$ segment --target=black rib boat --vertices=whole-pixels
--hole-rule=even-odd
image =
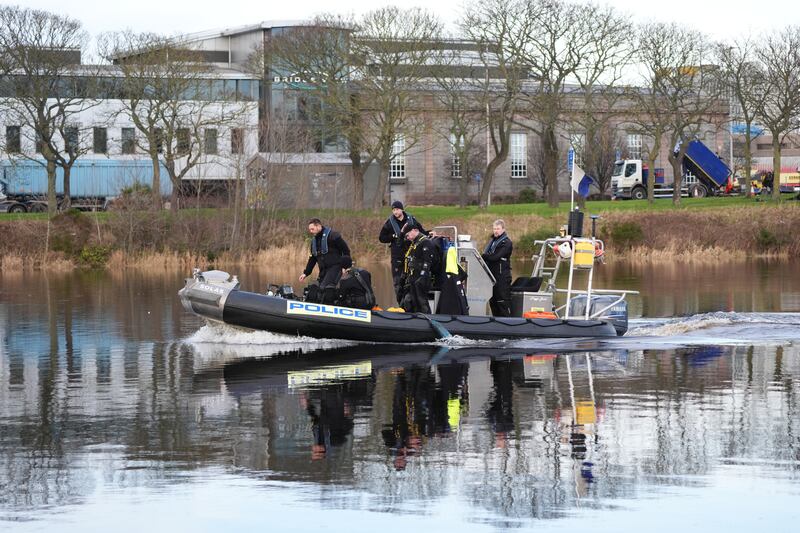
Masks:
[[[436,341],[450,334],[469,339],[488,340],[536,338],[613,337],[625,332],[618,332],[611,320],[546,319],[504,318],[485,316],[444,315],[361,310],[338,306],[313,303],[239,290],[238,280],[221,271],[200,272],[196,270],[179,294],[186,310],[210,320],[248,329],[326,339],[398,343],[419,343]]]

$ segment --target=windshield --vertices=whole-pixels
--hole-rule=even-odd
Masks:
[[[614,164],[616,165],[615,166],[613,172],[612,177],[617,177],[622,175],[625,164],[624,161],[619,161]]]

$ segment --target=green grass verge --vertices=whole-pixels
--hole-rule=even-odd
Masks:
[[[720,209],[730,207],[747,207],[760,208],[777,205],[788,200],[794,195],[784,195],[784,200],[780,202],[767,201],[757,202],[752,198],[739,197],[683,198],[679,208],[674,207],[670,198],[656,199],[652,206],[643,200],[590,201],[586,203],[586,213],[591,214],[600,214],[617,211],[638,212],[671,210],[676,209]],[[569,209],[569,202],[561,202],[558,208],[551,208],[545,203],[491,205],[487,210],[481,210],[476,206],[461,208],[454,206],[409,206],[409,210],[424,220],[436,223],[457,217],[462,219],[485,213],[498,217],[529,214],[548,218],[553,216],[566,214]],[[316,217],[323,219],[342,216],[374,218],[373,210],[320,209],[304,209],[302,210],[277,210],[275,214],[277,218],[290,219],[301,219]],[[47,213],[30,213],[20,214],[0,213],[0,220],[47,220]],[[214,217],[221,209],[207,208],[181,210],[178,216],[191,216]],[[111,212],[85,213],[102,221],[109,217]],[[163,211],[162,216],[171,217],[170,211]],[[381,214],[388,212],[388,208],[381,210]]]

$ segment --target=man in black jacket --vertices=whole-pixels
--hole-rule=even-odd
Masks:
[[[360,309],[372,309],[376,303],[374,292],[371,283],[371,275],[367,270],[356,268],[352,266],[352,259],[348,256],[344,256],[341,261],[342,275],[337,287],[337,304],[340,305]]]
[[[414,312],[431,313],[428,297],[432,284],[432,270],[436,265],[436,254],[440,252],[430,238],[421,233],[419,226],[404,226],[406,237],[410,244],[406,257],[403,277],[405,292],[401,305],[407,312]]]
[[[428,235],[428,233],[411,214],[405,212],[402,202],[395,200],[392,204],[392,213],[383,225],[379,235],[379,241],[382,243],[390,244],[392,275],[395,292],[398,304],[402,304],[403,288],[401,284],[401,279],[403,275],[405,258],[406,253],[411,243],[407,240],[402,232],[402,228],[407,224],[410,226],[417,226],[423,235]]]
[[[301,282],[312,273],[315,264],[319,267],[318,280],[321,303],[334,304],[336,297],[336,286],[341,274],[341,262],[343,256],[350,256],[350,250],[347,244],[338,232],[334,231],[330,228],[324,227],[318,218],[313,218],[308,221],[308,230],[312,237],[310,247],[310,256],[303,272],[298,278]]]
[[[504,220],[498,219],[493,224],[493,233],[482,255],[483,259],[492,273],[496,280],[493,289],[493,295],[490,302],[492,314],[497,317],[507,317],[511,316],[510,308],[511,304],[511,295],[510,288],[512,279],[511,270],[511,257],[513,250],[513,243],[506,233]]]

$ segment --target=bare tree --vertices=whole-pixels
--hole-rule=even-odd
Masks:
[[[459,66],[457,59],[450,51],[443,50],[439,57],[438,65],[440,69],[435,73],[437,87],[433,89],[437,106],[441,111],[442,120],[435,121],[434,130],[447,143],[449,153],[445,160],[445,169],[451,177],[459,179],[459,207],[467,206],[469,186],[473,175],[480,169],[485,168],[485,155],[484,138],[486,131],[486,122],[482,108],[482,91],[476,91],[473,83],[455,74]]]
[[[756,116],[761,120],[772,135],[774,184],[773,189],[773,198],[778,199],[780,195],[781,145],[786,136],[800,127],[800,43],[800,27],[790,25],[777,34],[771,33],[764,37],[756,52],[764,73],[763,82],[758,85],[763,97]]]
[[[81,113],[98,104],[99,100],[90,98],[93,92],[92,86],[96,78],[89,67],[80,67],[80,54],[85,48],[88,38],[78,21],[43,11],[24,8],[0,6],[0,51],[11,72],[2,78],[3,93],[15,96],[3,100],[4,122],[20,127],[21,137],[36,148],[34,154],[24,149],[13,155],[39,163],[46,169],[48,185],[47,202],[49,215],[53,216],[57,209],[56,173],[59,166],[64,168],[64,205],[69,206],[70,188],[69,173],[77,158],[85,151],[80,148],[80,131],[78,118]]]
[[[270,40],[265,46],[259,45],[251,55],[249,62],[251,71],[258,76],[273,76],[275,84],[287,90],[294,90],[303,97],[313,101],[315,105],[307,106],[308,120],[314,133],[324,142],[330,140],[344,144],[350,158],[354,182],[355,206],[363,206],[364,176],[373,159],[365,144],[371,141],[365,138],[364,124],[361,119],[361,104],[363,96],[358,86],[358,75],[359,63],[353,55],[351,44],[357,25],[353,18],[330,14],[320,14],[305,26],[295,27]],[[262,149],[274,151],[275,147],[264,141]],[[268,130],[262,129],[262,134]]]
[[[161,168],[165,169],[172,184],[171,209],[177,209],[179,197],[183,194],[183,179],[201,163],[207,131],[233,126],[246,111],[249,105],[235,102],[235,90],[225,84],[223,80],[216,80],[199,52],[186,42],[153,34],[138,34],[127,31],[103,35],[100,40],[103,55],[115,65],[120,75],[118,91],[120,106],[113,114],[131,121],[138,135],[133,139],[123,140],[123,151],[141,149],[150,157],[153,168],[153,182],[152,186],[154,206],[161,206]]]
[[[701,33],[675,24],[652,23],[641,28],[636,57],[644,72],[644,86],[629,92],[637,103],[631,119],[651,142],[644,148],[648,156],[650,172],[654,173],[656,160],[665,138],[673,148],[668,158],[673,170],[674,185],[673,204],[680,205],[683,170],[683,161],[688,145],[708,123],[710,113],[719,110],[722,85],[718,68],[710,66],[707,62],[711,49],[709,42]],[[648,201],[653,202],[654,175],[648,181]]]
[[[476,1],[468,5],[459,26],[464,36],[478,43],[480,47],[480,64],[475,67],[484,70],[484,77],[466,78],[480,96],[480,102],[484,112],[488,148],[485,167],[482,180],[479,206],[484,209],[488,204],[491,188],[497,169],[507,160],[510,150],[510,138],[516,114],[522,100],[522,83],[527,74],[521,44],[528,33],[530,20],[526,15],[526,9],[523,0],[491,0],[482,2]]]
[[[542,138],[542,152],[546,178],[548,182],[548,204],[554,208],[559,203],[558,173],[560,160],[560,125],[567,121],[569,112],[576,98],[569,86],[580,72],[582,81],[593,87],[611,66],[610,58],[616,58],[619,49],[624,49],[619,43],[619,31],[615,26],[619,18],[610,8],[599,8],[590,4],[573,4],[557,0],[526,0],[525,17],[531,21],[522,44],[531,80],[526,86],[526,110],[537,122],[522,123]]]
[[[365,147],[379,166],[379,182],[372,203],[373,209],[377,209],[387,198],[389,191],[391,162],[397,157],[411,150],[420,140],[425,128],[425,111],[420,93],[422,79],[428,76],[428,64],[435,54],[435,45],[441,39],[442,24],[432,13],[417,8],[405,10],[394,7],[384,7],[365,14],[360,21],[357,39],[353,41],[353,57],[357,58],[360,66],[357,81],[365,134],[363,139],[373,139]],[[401,137],[403,142],[397,142]]]
[[[583,37],[586,44],[582,51],[582,57],[571,77],[576,80],[579,92],[572,102],[571,119],[578,134],[571,139],[575,150],[580,152],[584,170],[593,177],[602,195],[608,190],[619,144],[613,121],[624,111],[625,93],[619,85],[631,62],[633,51],[630,35],[630,19],[611,8],[589,4],[583,7],[584,12],[581,18],[591,20],[585,27],[586,33]],[[574,146],[576,138],[584,140],[581,147]],[[583,199],[579,197],[579,203],[583,204]]]
[[[742,165],[745,175],[745,189],[749,197],[751,193],[752,154],[753,126],[756,119],[756,114],[763,106],[763,101],[766,94],[762,81],[765,76],[756,58],[754,41],[748,37],[737,40],[733,44],[719,43],[716,47],[716,57],[723,70],[723,74],[733,107],[730,120],[744,123],[743,160]]]

